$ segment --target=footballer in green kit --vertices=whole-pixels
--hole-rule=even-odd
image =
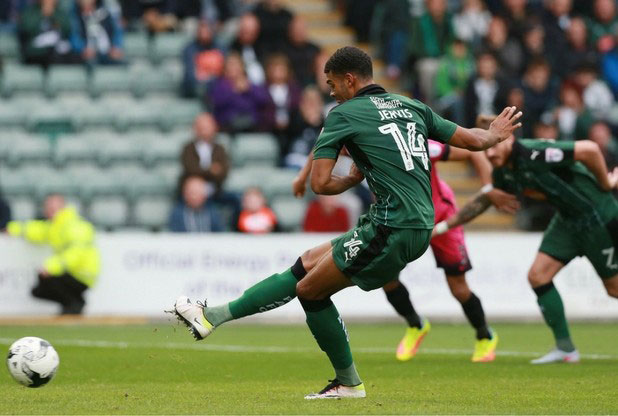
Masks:
[[[558,272],[575,257],[584,256],[590,260],[610,296],[618,298],[618,201],[610,192],[618,187],[618,168],[609,173],[599,147],[592,141],[561,142],[539,139],[517,139],[510,138],[485,152],[494,167],[493,186],[508,192],[548,201],[557,211],[545,232],[537,255],[529,271],[528,280],[537,296],[537,300],[546,322],[551,329],[556,341],[556,348],[540,358],[531,361],[534,365],[555,362],[577,362],[581,359],[571,339],[560,295],[553,284],[553,279]],[[490,204],[486,196],[478,195],[455,215],[435,228],[444,231],[470,221],[488,208]]]
[[[427,151],[427,137],[447,143],[453,146],[478,151],[486,149],[506,139],[522,124],[517,121],[522,115],[512,107],[505,108],[488,129],[465,129],[443,119],[422,103],[405,97],[389,93],[374,83],[371,58],[359,48],[345,47],[336,51],[325,64],[324,71],[333,96],[339,104],[328,116],[314,149],[310,184],[315,193],[328,195],[341,193],[366,179],[377,200],[354,228],[339,238],[313,248],[303,253],[291,268],[268,277],[245,291],[241,297],[229,303],[212,307],[192,302],[185,296],[179,296],[173,311],[197,339],[203,339],[225,322],[279,307],[297,297],[306,315],[306,322],[319,346],[327,355],[334,369],[335,378],[320,392],[304,396],[308,399],[365,398],[365,388],[355,368],[344,323],[330,297],[344,288],[355,285],[365,290],[381,288],[386,282],[397,278],[399,271],[423,254],[429,244],[434,220],[430,181],[430,163]],[[347,177],[332,174],[339,152],[345,145],[354,162]]]

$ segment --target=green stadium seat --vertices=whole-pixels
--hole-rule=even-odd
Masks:
[[[30,131],[44,134],[53,135],[71,132],[75,131],[75,125],[73,115],[61,106],[55,105],[51,102],[50,104],[33,109],[28,116],[26,126]]]
[[[63,65],[56,65],[50,67],[48,74],[46,90],[49,96],[55,96],[58,94],[68,92],[83,92],[88,90],[89,82],[88,75],[86,70],[83,66]]]
[[[301,199],[296,199],[292,197],[276,198],[272,203],[271,206],[277,217],[280,227],[285,231],[300,231],[306,210],[306,202]]]
[[[16,35],[12,33],[6,32],[0,32],[0,56],[4,58],[11,58],[15,59],[19,58],[20,54],[19,50],[19,46]]]
[[[44,88],[44,73],[40,66],[10,65],[5,65],[2,71],[1,84],[1,88],[0,89],[3,96],[8,97],[20,92],[43,92]],[[3,41],[0,37],[0,43]],[[1,51],[0,56],[2,56]]]
[[[276,138],[272,134],[255,133],[237,134],[232,147],[232,161],[235,166],[244,166],[256,164],[262,165],[275,166],[278,157],[279,150]]]
[[[77,162],[88,162],[93,163],[98,160],[98,155],[101,145],[102,140],[95,140],[100,138],[96,136],[92,137],[84,137],[76,135],[61,136],[56,142],[54,154],[54,163],[58,166],[63,166],[70,163]]]
[[[150,53],[150,48],[148,39],[145,33],[142,32],[138,33],[125,33],[123,40],[125,55],[129,61],[134,61],[136,57],[142,59],[148,57]]]
[[[113,197],[97,197],[92,200],[86,217],[91,220],[96,226],[101,228],[112,229],[128,225],[129,221],[129,206],[124,198],[117,196]]]
[[[134,164],[141,161],[143,150],[139,143],[134,142],[125,137],[109,137],[108,139],[100,143],[101,148],[97,155],[99,164],[102,166],[106,166],[111,164],[124,163],[128,162]]]
[[[142,150],[143,161],[146,165],[151,166],[162,161],[167,161],[179,163],[182,144],[162,138],[156,139],[144,139],[140,141],[143,143]]]
[[[91,164],[69,164],[64,170],[65,174],[72,178],[73,183],[77,189],[76,194],[83,200],[87,201],[98,196],[123,195],[123,190],[122,184],[118,182],[116,178],[112,176],[110,171],[105,169],[101,169]]]
[[[37,206],[36,201],[31,198],[26,196],[16,197],[10,198],[8,202],[11,209],[11,216],[13,220],[21,221],[30,220],[36,218],[37,214]]]
[[[143,129],[151,129],[160,126],[162,117],[166,110],[165,103],[159,100],[145,100],[141,101],[135,101],[132,105],[113,107],[111,109],[115,117],[115,126],[118,131],[136,130]]]
[[[78,185],[75,181],[75,179],[68,175],[63,171],[53,170],[49,170],[48,173],[38,175],[38,178],[35,183],[35,189],[36,195],[39,200],[43,200],[45,196],[51,193],[59,193],[66,196],[73,196],[78,194],[79,189]]]
[[[186,129],[190,129],[193,124],[195,117],[203,111],[201,103],[197,100],[176,100],[173,104],[166,107],[166,111],[161,114],[160,128],[165,131],[169,131],[181,128]],[[190,139],[192,135],[187,138]]]
[[[7,157],[6,161],[8,165],[13,166],[30,162],[51,162],[52,151],[51,144],[47,137],[25,137],[20,140],[13,142],[7,150]]]
[[[93,71],[90,87],[90,92],[93,97],[98,97],[104,94],[114,92],[122,92],[131,91],[132,84],[134,76],[128,68],[123,66],[110,66],[112,67],[99,66]]]
[[[40,107],[46,105],[44,99],[39,96],[20,96],[22,95],[11,98],[13,99],[0,100],[0,131],[19,128],[24,129],[27,127],[28,119],[31,112]]]
[[[3,194],[10,198],[13,196],[34,196],[34,187],[35,179],[27,167],[22,167],[18,168],[4,169],[0,172],[0,189],[2,189]]]
[[[160,161],[151,168],[151,171],[156,172],[160,176],[163,183],[166,189],[170,190],[170,192],[174,192],[177,186],[179,178],[182,172],[182,167],[179,161]]]
[[[232,168],[224,184],[225,189],[231,192],[241,194],[249,187],[256,187],[263,188],[274,173],[278,170],[272,167],[255,165],[246,167]]]
[[[174,74],[164,68],[154,67],[147,67],[136,72],[135,77],[135,81],[132,88],[133,92],[136,97],[141,97],[158,94],[159,95],[175,96],[179,89],[179,80],[173,77]]]
[[[160,196],[160,197],[152,196],[154,197],[145,197],[141,198],[136,202],[133,210],[134,214],[135,225],[142,227],[158,230],[166,229],[172,207],[173,201],[171,197]]]
[[[283,196],[283,197],[292,195],[292,182],[298,173],[296,170],[281,168],[283,169],[276,169],[272,171],[268,178],[265,178],[262,189],[266,196],[270,199]]]
[[[153,47],[153,52],[152,57],[154,61],[159,63],[166,59],[172,58],[176,59],[180,58],[185,47],[192,39],[183,33],[161,33],[154,38]]]

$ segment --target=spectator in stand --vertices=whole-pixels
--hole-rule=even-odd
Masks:
[[[407,56],[406,43],[409,36],[410,21],[412,17],[410,13],[410,5],[407,0],[384,0],[378,5],[380,12],[374,19],[372,30],[377,38],[378,42],[377,50],[383,51],[384,58],[387,64],[386,73],[387,77],[394,80],[400,77]]]
[[[241,57],[237,54],[232,53],[226,58],[223,76],[216,79],[211,89],[210,98],[212,102],[214,116],[222,130],[230,132],[255,131],[269,131],[272,127],[272,121],[267,115],[267,109],[272,105],[268,92],[265,87],[252,84],[247,77]]]
[[[182,54],[183,66],[183,74],[182,89],[184,97],[202,97],[207,91],[208,84],[222,74],[225,57],[222,52],[215,45],[213,41],[213,34],[210,25],[207,21],[203,20],[199,22],[195,39],[185,47]]]
[[[540,118],[543,113],[552,109],[556,103],[557,83],[552,78],[551,69],[547,61],[540,58],[530,62],[526,70],[522,79],[521,85],[524,95],[525,106],[523,112],[528,115],[527,121],[531,126],[523,126],[524,134],[530,133],[532,127]]]
[[[0,230],[4,230],[6,228],[7,224],[11,219],[11,209],[1,193],[0,194]]]
[[[593,141],[598,144],[607,164],[608,170],[611,170],[618,166],[618,140],[613,136],[609,126],[605,121],[597,121],[591,125],[587,137],[588,139]]]
[[[572,80],[568,80],[562,83],[560,91],[560,105],[553,111],[556,119],[560,134],[560,138],[564,140],[573,140],[587,137],[587,131],[593,120],[591,112],[585,108],[582,95],[582,90],[579,85]]]
[[[551,117],[543,117],[533,126],[533,132],[532,137],[534,138],[549,139],[556,140],[560,139],[559,134],[559,130],[557,126],[551,119]]]
[[[492,53],[498,61],[499,75],[505,78],[514,78],[519,76],[523,68],[524,62],[523,50],[519,42],[514,38],[509,36],[508,28],[504,19],[498,16],[494,16],[490,22],[487,35],[483,42],[483,49]]]
[[[54,63],[67,63],[73,60],[69,39],[71,28],[69,15],[59,6],[57,0],[37,0],[24,9],[18,21],[18,34],[20,42],[22,56],[24,63],[41,65],[45,68]]]
[[[266,65],[266,76],[267,82],[266,86],[270,96],[272,114],[268,117],[274,119],[274,132],[277,137],[279,145],[279,158],[283,157],[287,152],[287,142],[285,133],[289,125],[291,112],[297,111],[300,99],[301,90],[298,84],[294,79],[288,58],[282,54],[273,54],[268,59]]]
[[[568,47],[567,45],[568,51],[563,57],[560,62],[566,74],[571,74],[580,66],[588,62],[596,65],[599,59],[597,52],[593,49],[588,47],[588,36],[585,21],[580,17],[573,17],[570,22],[567,33]]]
[[[172,232],[192,232],[196,233],[205,232],[220,232],[224,230],[224,225],[214,204],[211,202],[210,197],[214,191],[213,186],[209,184],[202,178],[198,176],[189,176],[185,180],[182,186],[182,200],[177,202],[171,213],[169,223],[169,227]]]
[[[178,23],[178,19],[176,15],[177,4],[176,0],[120,0],[123,17],[131,28],[136,27],[140,20],[150,33],[166,32],[176,29]],[[188,0],[181,0],[184,2]]]
[[[316,80],[316,85],[320,92],[324,101],[326,104],[324,108],[324,118],[328,113],[336,104],[333,97],[331,97],[330,92],[330,88],[327,82],[327,78],[324,72],[324,67],[330,56],[326,53],[322,51],[316,58],[314,69],[314,72]]]
[[[563,64],[563,60],[568,55],[569,51],[567,32],[571,22],[572,0],[548,0],[546,9],[542,16],[542,22],[545,34],[545,44],[548,51],[552,51],[552,55],[556,57],[557,61],[553,68],[557,75],[561,78],[567,75],[566,69]]]
[[[183,147],[181,155],[181,160],[183,171],[181,177],[180,184],[181,186],[188,177],[195,176],[200,177],[213,187],[214,193],[221,191],[223,183],[229,171],[229,159],[226,151],[224,147],[216,141],[218,130],[217,124],[213,116],[208,113],[202,113],[195,118],[193,125],[194,138]]]
[[[504,19],[509,25],[509,36],[521,42],[523,41],[524,33],[530,22],[536,15],[532,7],[527,6],[527,0],[504,0],[504,8],[501,14]]]
[[[615,41],[614,37],[618,32],[618,16],[616,12],[616,0],[594,0],[593,16],[587,21],[589,43],[600,53],[605,53],[611,50],[615,45]]]
[[[293,14],[283,6],[281,0],[262,0],[255,9],[254,12],[260,23],[260,32],[257,40],[258,48],[264,53],[266,57],[272,53],[284,51],[287,43],[288,35],[288,28],[293,18]]]
[[[288,33],[288,43],[285,49],[285,54],[288,58],[292,66],[296,81],[303,87],[315,83],[315,77],[312,69],[314,66],[317,56],[320,52],[320,48],[316,45],[308,40],[306,24],[304,20],[300,17],[296,15],[290,23]]]
[[[124,54],[123,49],[123,32],[120,23],[118,11],[108,7],[103,0],[77,0],[73,8],[71,19],[71,42],[74,53],[78,54],[84,63],[91,64],[118,64],[123,63]]]
[[[533,20],[524,31],[523,44],[524,62],[529,65],[532,62],[536,60],[545,60],[550,66],[550,71],[561,63],[558,62],[559,57],[554,52],[546,47],[546,37],[544,28],[537,20]]]
[[[262,192],[259,188],[251,187],[244,192],[242,200],[242,210],[239,217],[238,224],[238,230],[243,233],[260,234],[269,233],[278,230],[278,224],[276,216],[272,210],[268,206],[265,198]]]
[[[613,49],[603,55],[601,61],[601,65],[603,77],[606,80],[614,95],[614,97],[618,98],[618,41]],[[615,37],[618,39],[618,32]]]
[[[599,79],[596,65],[587,63],[582,65],[575,71],[575,80],[583,90],[583,96],[584,104],[592,113],[595,118],[605,118],[610,112],[614,104],[614,98],[612,92],[604,81]]]
[[[497,61],[493,54],[486,52],[482,52],[477,56],[476,67],[476,73],[468,82],[464,98],[466,115],[466,125],[470,126],[474,126],[476,122],[476,118],[478,114],[495,114],[498,108],[497,102],[506,91],[506,82],[497,76]]]
[[[463,99],[467,82],[474,70],[474,61],[468,50],[467,44],[460,40],[455,40],[445,56],[441,60],[436,76],[435,83],[436,95],[437,99],[436,108],[441,114],[446,114],[448,118],[460,125],[464,123],[465,115]]]
[[[289,143],[289,151],[285,157],[284,161],[284,165],[291,168],[302,169],[306,162],[309,154],[313,148],[323,125],[324,117],[323,109],[324,105],[322,97],[319,90],[314,87],[307,87],[303,90],[298,110],[292,113],[289,125],[287,131],[287,143]]]
[[[376,0],[355,0],[353,1],[348,1],[347,4],[345,18],[345,25],[353,28],[356,36],[356,41],[362,43],[368,42],[374,10],[377,2]]]
[[[346,208],[339,203],[338,195],[319,195],[308,206],[303,223],[303,231],[308,232],[345,232],[349,230],[350,224]]]
[[[453,17],[453,22],[455,34],[458,38],[473,46],[478,45],[487,33],[491,16],[482,0],[464,0],[461,11]]]
[[[418,85],[420,91],[426,103],[431,106],[434,98],[434,78],[438,69],[439,59],[447,50],[454,38],[452,17],[447,11],[446,0],[426,0],[426,12],[420,17],[412,20],[410,44],[410,54],[415,63]]]
[[[249,80],[256,85],[262,85],[265,81],[265,76],[263,67],[261,63],[264,58],[264,54],[260,46],[257,41],[260,31],[260,22],[254,14],[249,13],[241,16],[238,23],[238,29],[236,37],[231,46],[231,50],[240,55],[246,69]]]
[[[32,290],[32,296],[61,304],[61,314],[81,314],[85,305],[84,292],[95,284],[100,271],[100,254],[98,248],[94,245],[95,237],[95,229],[91,224],[80,217],[75,208],[66,205],[64,197],[58,194],[51,194],[44,199],[44,212],[45,220],[33,220],[24,222],[16,221],[8,222],[7,231],[11,236],[22,236],[30,242],[40,244],[49,244],[53,250],[53,254],[46,258],[42,267],[38,274],[38,283]]]

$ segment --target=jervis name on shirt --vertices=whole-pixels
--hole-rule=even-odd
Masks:
[[[380,121],[389,120],[398,118],[402,118],[411,119],[413,116],[410,110],[406,109],[399,109],[395,110],[384,110],[378,111],[380,115]]]

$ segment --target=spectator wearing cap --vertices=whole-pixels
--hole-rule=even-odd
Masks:
[[[123,63],[124,54],[123,49],[123,31],[120,25],[118,10],[108,7],[103,0],[76,0],[71,16],[71,42],[74,52],[80,56],[84,63],[91,64],[116,64]]]
[[[182,89],[184,97],[194,97],[203,96],[207,91],[208,84],[221,74],[223,70],[224,60],[224,54],[214,45],[212,29],[207,21],[201,20],[198,25],[195,38],[185,47],[182,54],[183,68],[183,74]]]

